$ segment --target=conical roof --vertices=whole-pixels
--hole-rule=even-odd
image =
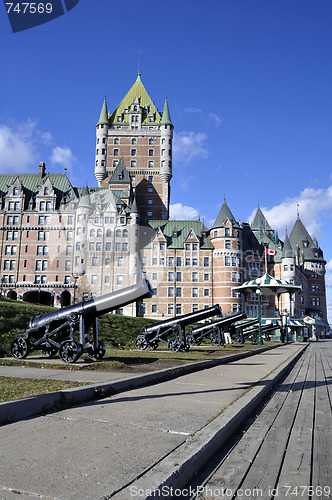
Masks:
[[[131,183],[131,180],[123,158],[122,156],[117,166],[114,171],[112,176],[109,182],[111,184],[124,184]]]
[[[92,209],[92,205],[90,197],[88,185],[87,184],[83,187],[82,192],[79,201],[79,202],[78,206],[81,208],[85,208]]]
[[[294,253],[286,230],[286,233],[284,245],[281,258],[292,258],[294,257]]]
[[[105,97],[100,115],[99,120],[97,124],[97,125],[102,124],[109,124],[107,106],[106,99],[106,95]]]
[[[297,246],[303,256],[304,260],[309,261],[315,260],[324,261],[323,253],[321,249],[318,249],[312,239],[307,230],[302,222],[299,217],[298,217],[293,228],[289,237],[292,248],[295,253]]]
[[[162,115],[162,119],[161,123],[165,125],[167,124],[172,125],[168,104],[167,97],[165,99],[164,107]]]
[[[258,207],[255,214],[254,218],[251,224],[251,229],[254,230],[258,230],[262,228],[266,230],[272,230],[260,207]]]
[[[214,224],[211,229],[213,229],[223,227],[227,219],[229,219],[233,226],[234,227],[240,227],[238,223],[235,219],[227,204],[225,198],[222,206],[216,219]]]
[[[141,80],[140,73],[138,72],[136,81],[122,100],[111,116],[109,121],[112,123],[117,121],[117,117],[121,116],[122,123],[129,123],[129,115],[128,110],[134,101],[137,95],[139,103],[141,109],[142,107],[143,114],[142,119],[142,123],[149,122],[149,117],[153,116],[154,123],[161,123],[161,116],[145,88]]]

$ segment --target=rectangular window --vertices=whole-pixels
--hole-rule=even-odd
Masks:
[[[97,284],[97,275],[91,275],[91,284]]]
[[[209,281],[209,274],[205,273],[204,276],[204,281]]]
[[[182,281],[182,273],[180,272],[176,272],[176,281]]]
[[[182,259],[181,257],[177,257],[176,259],[176,263],[177,267],[181,267],[182,265]]]
[[[168,272],[168,281],[173,282],[174,280],[174,273],[172,272]]]
[[[169,266],[173,266],[174,264],[174,257],[169,257],[168,260],[168,264]]]
[[[136,156],[136,149],[131,149],[131,156]]]
[[[198,297],[198,288],[193,288],[192,291],[192,297]]]
[[[123,285],[123,275],[117,275],[117,285]]]
[[[198,310],[198,304],[192,304],[192,312],[197,312]]]
[[[230,249],[231,248],[231,244],[230,240],[226,240],[225,243],[225,249]]]
[[[204,257],[204,267],[208,267],[209,265],[209,257]]]
[[[172,287],[168,287],[168,297],[172,297],[170,298],[174,297],[174,288]]]
[[[198,274],[197,272],[193,272],[192,275],[192,282],[197,282],[198,280]]]
[[[182,313],[182,308],[181,304],[176,304],[176,315],[181,315]]]
[[[227,256],[225,256],[225,266],[230,266],[230,258]]]
[[[172,315],[173,317],[174,313],[174,305],[172,304],[168,304],[168,315]]]
[[[207,297],[209,296],[209,289],[204,289],[204,296]]]
[[[182,297],[182,289],[181,287],[177,287],[176,290],[176,297]]]

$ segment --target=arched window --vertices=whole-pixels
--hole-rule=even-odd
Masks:
[[[95,237],[95,231],[96,230],[92,229],[90,231],[90,237]]]
[[[121,236],[121,232],[118,228],[116,231],[116,237],[120,237]]]
[[[106,237],[111,237],[111,231],[112,230],[108,229],[107,228]]]
[[[99,229],[97,231],[97,237],[101,237],[102,235],[102,231],[103,230]]]
[[[128,232],[125,228],[123,231],[123,237],[128,237]]]

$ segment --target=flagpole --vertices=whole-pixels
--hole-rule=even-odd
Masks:
[[[267,249],[266,245],[264,250],[265,256],[265,272],[267,275]]]

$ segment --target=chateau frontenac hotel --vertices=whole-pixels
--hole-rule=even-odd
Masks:
[[[118,106],[110,113],[105,96],[96,129],[95,174],[96,186],[74,187],[65,173],[48,173],[43,162],[30,174],[0,174],[1,272],[1,295],[10,298],[59,306],[63,306],[129,286],[146,277],[154,288],[154,295],[149,299],[126,306],[116,313],[160,319],[184,314],[219,303],[224,315],[244,311],[249,316],[258,316],[258,294],[242,295],[237,288],[245,282],[260,277],[267,271],[270,276],[301,287],[298,293],[262,297],[262,316],[266,322],[273,322],[284,314],[294,334],[300,338],[306,328],[322,331],[328,330],[325,285],[325,259],[317,241],[309,235],[299,216],[291,232],[281,241],[258,206],[252,224],[236,220],[225,199],[212,227],[208,228],[199,220],[169,220],[170,186],[173,173],[172,156],[173,126],[166,97],[162,112],[155,107],[138,74],[135,82]]]

